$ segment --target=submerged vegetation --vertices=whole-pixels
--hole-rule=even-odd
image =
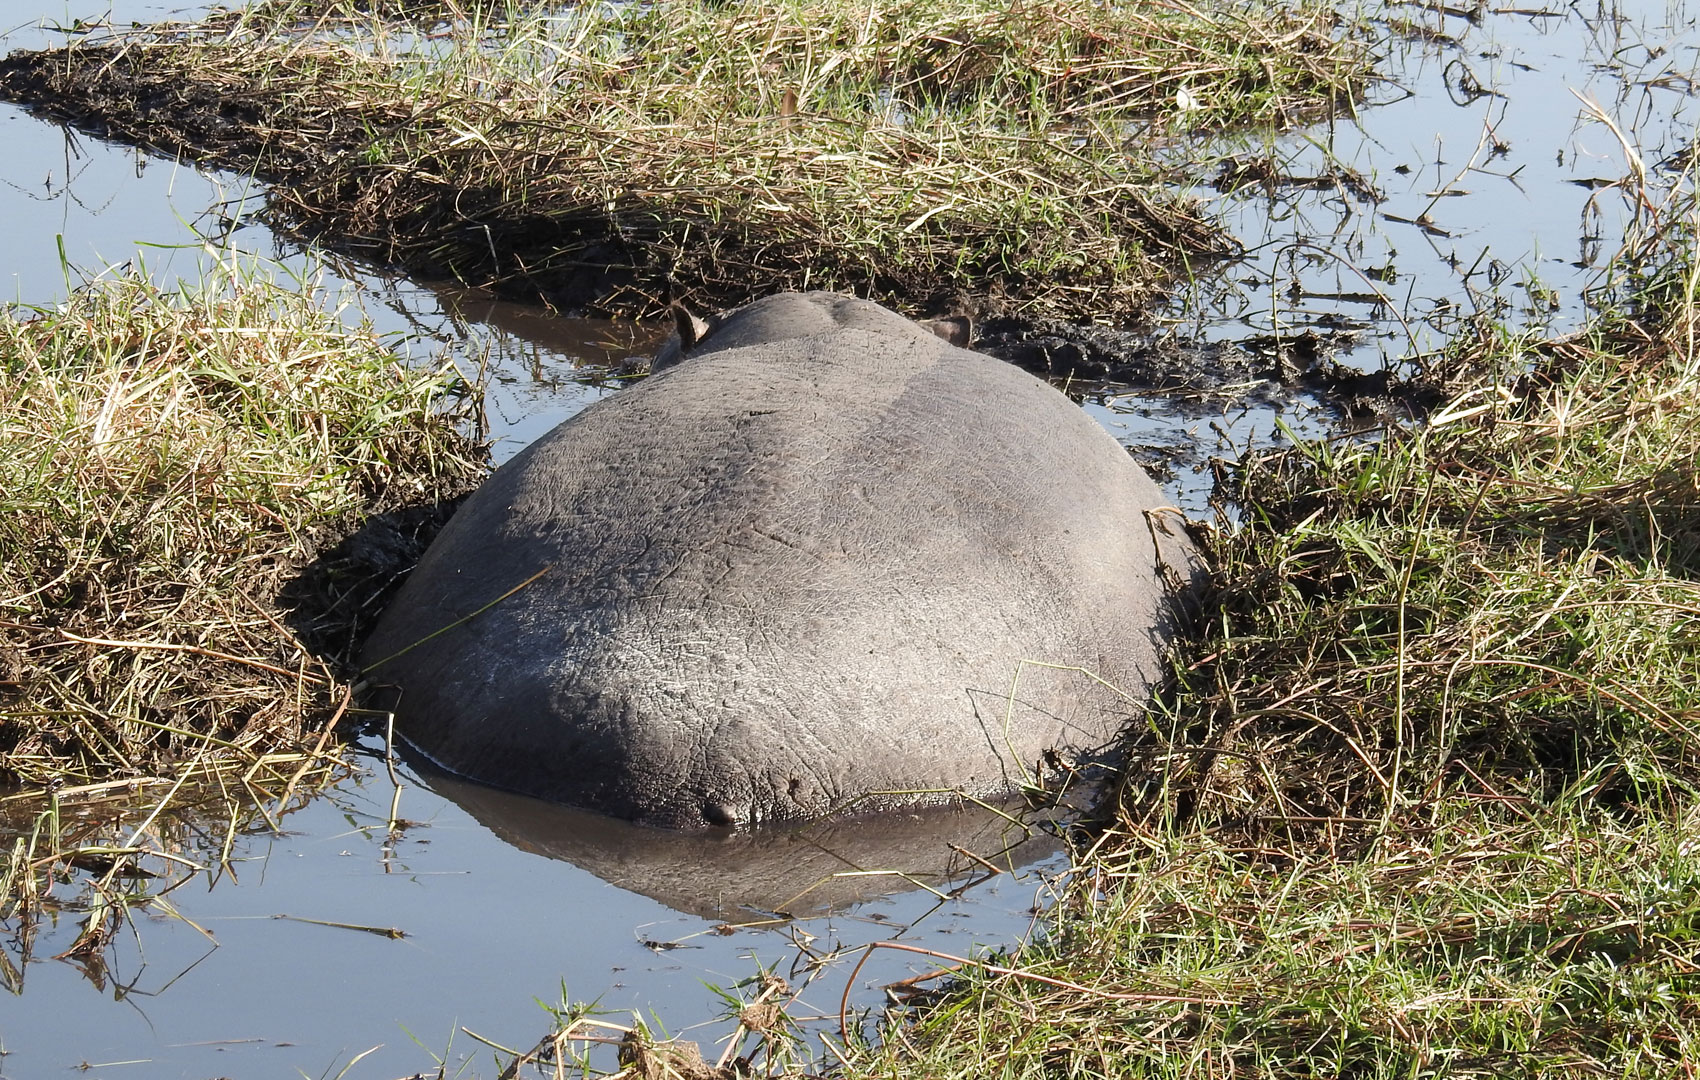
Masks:
[[[370,332],[350,332],[317,304],[310,283],[293,289],[224,265],[199,289],[166,294],[137,274],[93,282],[60,306],[0,316],[0,598],[0,824],[9,840],[0,855],[0,918],[73,901],[57,894],[92,888],[99,912],[117,912],[109,892],[195,866],[166,831],[201,828],[176,820],[178,810],[201,805],[228,830],[207,840],[215,854],[249,818],[275,815],[341,771],[341,747],[332,730],[346,714],[349,687],[303,641],[314,641],[311,598],[301,587],[307,565],[366,516],[462,492],[483,470],[483,454],[455,425],[463,386],[453,370],[410,371]]]
[[[425,22],[393,21],[353,4],[274,1],[193,24],[162,24],[39,54],[15,54],[0,65],[0,93],[114,138],[257,174],[273,183],[272,220],[316,239],[413,271],[619,315],[655,314],[676,294],[704,306],[729,305],[782,288],[838,288],[914,310],[958,306],[1093,319],[1132,317],[1177,269],[1228,249],[1229,242],[1165,187],[1149,147],[1151,131],[1283,122],[1359,93],[1368,71],[1368,52],[1324,4],[1108,5],[1079,0],[1032,6],[972,0],[913,0],[886,6],[828,0],[810,2],[429,6]]]

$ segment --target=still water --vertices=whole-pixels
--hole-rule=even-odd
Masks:
[[[106,1075],[145,1077],[330,1077],[364,1053],[349,1077],[394,1077],[434,1068],[433,1056],[473,1060],[469,1075],[497,1074],[493,1051],[469,1035],[526,1050],[549,1029],[542,1003],[597,1000],[613,1023],[634,1021],[707,1044],[730,1033],[731,1024],[711,1022],[725,1011],[714,992],[772,968],[803,992],[792,1012],[834,1028],[850,965],[815,962],[875,940],[899,940],[962,956],[978,943],[1011,943],[1023,937],[1050,895],[1054,846],[1042,840],[1009,858],[1027,868],[974,886],[963,900],[949,900],[888,877],[839,878],[837,897],[797,893],[835,872],[942,864],[944,837],[995,856],[995,828],[933,830],[907,820],[909,848],[890,837],[812,829],[774,859],[741,850],[687,851],[687,838],[654,834],[443,777],[400,770],[402,833],[392,840],[388,826],[394,788],[380,765],[285,818],[283,834],[255,836],[239,846],[228,877],[194,879],[166,897],[181,919],[155,913],[121,939],[105,971],[88,972],[68,961],[32,961],[0,1016],[0,1076],[37,1078],[88,1064]],[[877,985],[926,966],[885,951],[865,969],[852,1002],[865,1007],[878,1001]],[[37,959],[60,952],[76,934],[69,919],[34,943]],[[941,893],[985,875],[971,864],[924,880]],[[802,913],[795,921],[776,920],[750,903]],[[810,915],[831,899],[844,906],[839,915]],[[871,896],[857,904],[842,891],[848,884]]]
[[[230,874],[194,877],[122,941],[104,972],[53,959],[77,934],[74,916],[44,928],[24,965],[0,965],[0,1077],[42,1077],[84,1067],[110,1077],[397,1077],[470,1063],[465,1075],[494,1075],[492,1043],[526,1049],[549,1028],[543,1004],[596,999],[610,1015],[711,1044],[730,1029],[715,991],[772,968],[803,990],[794,1012],[833,1030],[850,965],[826,961],[870,941],[896,939],[954,955],[1019,942],[1040,925],[1063,864],[1045,839],[997,860],[1012,870],[941,898],[984,875],[979,864],[949,855],[934,821],[885,822],[878,831],[822,828],[774,846],[680,842],[452,781],[401,761],[393,783],[379,744],[367,742],[365,768],[335,790],[237,844]],[[1626,188],[1630,147],[1653,176],[1680,167],[1691,144],[1696,35],[1680,5],[1577,6],[1483,12],[1479,25],[1410,5],[1388,9],[1424,32],[1388,49],[1387,75],[1361,113],[1287,136],[1222,136],[1239,160],[1273,160],[1287,181],[1197,188],[1249,250],[1245,260],[1200,278],[1166,315],[1177,331],[1217,340],[1345,327],[1358,333],[1340,359],[1370,371],[1436,348],[1462,317],[1478,311],[1562,332],[1586,316],[1585,291],[1637,218]],[[489,411],[499,460],[613,387],[583,376],[654,347],[654,328],[570,319],[302,255],[250,222],[265,193],[247,181],[101,143],[0,107],[0,293],[23,305],[51,304],[82,278],[134,261],[162,280],[198,278],[205,261],[233,249],[261,255],[426,358],[444,350],[490,373]],[[1182,506],[1203,508],[1208,458],[1280,441],[1279,425],[1321,432],[1326,410],[1246,386],[1226,393],[1104,394],[1087,407],[1127,444],[1179,463],[1168,488]],[[852,1006],[878,1007],[881,985],[930,966],[923,957],[880,951],[851,988]],[[171,3],[77,4],[53,17],[148,21],[175,14]],[[995,857],[1012,838],[984,823],[966,829],[972,850]],[[896,868],[915,871],[935,892],[886,875],[829,875]],[[27,27],[10,34],[8,48],[42,44],[53,36]],[[408,825],[391,836],[392,804]],[[1597,118],[1613,116],[1628,145]],[[770,920],[776,906],[801,917]]]

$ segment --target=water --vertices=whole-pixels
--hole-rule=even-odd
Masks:
[[[1560,334],[1582,326],[1603,270],[1628,239],[1662,220],[1658,205],[1686,167],[1693,148],[1699,37],[1684,3],[1578,4],[1487,8],[1478,24],[1416,4],[1393,4],[1386,10],[1407,29],[1361,113],[1280,137],[1254,133],[1174,146],[1168,156],[1184,174],[1199,171],[1187,163],[1228,153],[1245,168],[1237,185],[1213,175],[1193,191],[1246,246],[1245,259],[1196,280],[1162,316],[1173,332],[1215,342],[1315,332],[1340,343],[1331,360],[1363,372],[1413,373],[1478,314],[1516,329]],[[1328,434],[1337,414],[1304,394],[1273,402],[1256,389],[1246,397],[1231,392],[1177,399],[1125,394],[1087,404],[1090,411],[1159,474],[1171,463],[1177,504],[1196,514],[1206,509],[1210,461],[1285,441],[1284,427],[1309,438]],[[1646,169],[1653,212],[1642,201],[1632,161]],[[1628,137],[1620,141],[1601,114]]]
[[[1395,5],[1392,12],[1439,39],[1432,46],[1401,51],[1358,123],[1338,122],[1273,141],[1245,140],[1235,149],[1243,162],[1269,158],[1297,181],[1267,195],[1255,184],[1207,198],[1252,251],[1226,278],[1202,282],[1185,313],[1214,337],[1355,325],[1365,333],[1347,359],[1368,370],[1438,345],[1464,315],[1483,310],[1512,323],[1563,332],[1577,327],[1586,316],[1585,294],[1638,218],[1636,197],[1632,168],[1622,142],[1582,102],[1590,99],[1625,132],[1656,186],[1682,165],[1692,144],[1697,38],[1685,4],[1578,4],[1489,10],[1480,26],[1414,5]]]
[[[118,941],[107,969],[90,974],[71,962],[44,959],[68,947],[78,927],[68,918],[35,941],[36,961],[22,967],[22,995],[0,1012],[0,1076],[42,1076],[86,1064],[123,1077],[334,1075],[358,1054],[370,1052],[349,1076],[393,1077],[434,1068],[432,1055],[476,1058],[472,1075],[494,1075],[490,1052],[460,1029],[507,1047],[527,1049],[549,1029],[538,1002],[598,1000],[612,1022],[632,1023],[635,1015],[671,1033],[708,1042],[731,1031],[722,1023],[692,1034],[674,1026],[712,1021],[724,1008],[705,983],[728,988],[759,973],[756,957],[800,988],[809,978],[792,934],[818,956],[893,937],[961,956],[977,942],[1011,942],[1027,933],[1031,910],[1048,899],[1054,844],[1014,857],[1038,865],[976,886],[965,901],[942,900],[919,888],[888,894],[889,878],[864,902],[838,915],[785,923],[737,901],[790,897],[810,882],[764,880],[747,852],[708,851],[705,872],[682,873],[685,837],[653,833],[437,776],[426,783],[404,764],[399,815],[410,823],[393,842],[387,829],[394,788],[380,765],[285,818],[283,834],[254,836],[238,848],[230,877],[193,879],[167,898],[188,922],[154,913]],[[922,868],[925,828],[910,828],[911,851],[868,851],[866,829],[858,852],[819,829],[796,853],[831,850],[874,860],[898,852],[896,862],[863,861],[864,868]],[[850,969],[839,963],[804,989],[795,1013],[835,1018]],[[880,984],[927,967],[924,958],[885,951],[859,980],[858,1005],[877,1003]],[[971,864],[928,882],[943,891],[981,876]],[[613,885],[556,855],[565,850],[626,886]],[[990,834],[969,832],[974,850],[996,854]],[[817,898],[804,895],[791,908],[807,914]],[[715,934],[712,928],[746,923],[751,927]]]
[[[942,846],[923,824],[887,824],[891,847],[869,851],[866,830],[828,831],[788,848],[716,847],[713,851],[432,776],[402,763],[399,814],[413,823],[391,838],[388,771],[372,767],[285,818],[282,835],[251,835],[236,847],[233,875],[195,877],[167,898],[181,919],[156,912],[119,940],[104,972],[50,959],[75,939],[78,918],[64,913],[31,943],[30,959],[0,980],[17,991],[0,1010],[0,1077],[47,1076],[86,1064],[114,1076],[395,1077],[473,1058],[470,1074],[493,1075],[491,1052],[465,1032],[517,1049],[532,1046],[550,1020],[536,1003],[594,999],[626,1023],[634,1011],[676,1034],[710,1043],[730,1029],[709,983],[726,987],[768,965],[804,989],[797,1009],[831,1032],[850,968],[815,960],[892,936],[949,954],[1025,938],[1062,865],[1046,844],[1012,858],[1027,865],[944,901],[917,887],[882,894],[892,878],[839,877],[831,887],[868,887],[871,896],[826,917],[810,911],[822,890],[793,899],[801,886],[834,868],[937,870]],[[1539,15],[1489,12],[1478,27],[1413,6],[1393,13],[1453,39],[1403,50],[1362,116],[1282,137],[1233,136],[1236,156],[1315,183],[1198,189],[1250,249],[1246,261],[1200,279],[1168,314],[1178,328],[1214,340],[1347,327],[1359,335],[1339,359],[1370,371],[1431,350],[1474,311],[1566,331],[1587,316],[1585,290],[1637,218],[1636,201],[1609,183],[1629,174],[1625,146],[1568,91],[1574,87],[1614,117],[1655,179],[1691,145],[1696,38],[1682,5],[1570,6]],[[60,256],[87,272],[140,259],[156,277],[196,279],[208,254],[202,232],[312,278],[321,271],[248,220],[263,193],[245,182],[98,143],[0,106],[0,240],[8,298],[49,304],[80,276]],[[417,356],[444,350],[492,377],[489,408],[501,458],[613,387],[582,377],[651,350],[655,329],[549,318],[537,311],[332,262],[321,288],[357,288],[358,308],[381,330],[412,335]],[[1177,462],[1167,487],[1183,507],[1204,505],[1208,459],[1280,441],[1279,425],[1323,432],[1333,413],[1311,401],[1235,391],[1180,397],[1104,394],[1087,408],[1123,441]],[[875,1006],[882,983],[931,966],[922,956],[881,951],[858,979],[851,1003]],[[114,11],[115,21],[162,18],[172,5],[137,1]],[[978,867],[961,861],[934,889],[972,881]],[[777,924],[760,909],[778,906],[804,917]],[[974,850],[995,854],[1001,838],[983,833]],[[0,949],[15,964],[23,944],[14,938]],[[401,930],[399,937],[322,923]]]

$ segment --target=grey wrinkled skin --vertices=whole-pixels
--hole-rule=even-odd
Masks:
[[[1161,495],[1121,446],[1060,393],[1012,366],[944,343],[925,328],[872,303],[832,294],[784,294],[763,299],[718,319],[680,362],[570,418],[500,468],[457,512],[384,614],[363,655],[406,739],[448,770],[492,785],[643,823],[672,827],[740,825],[812,816],[847,803],[868,810],[938,801],[943,790],[1004,793],[1034,775],[1049,750],[1071,758],[1103,749],[1147,698],[1176,625],[1173,581],[1192,576],[1196,555]]]

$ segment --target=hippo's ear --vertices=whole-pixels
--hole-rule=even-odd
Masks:
[[[669,305],[675,324],[675,331],[679,336],[681,353],[688,353],[710,332],[710,324],[688,310],[682,302],[674,301]]]
[[[692,313],[680,302],[676,300],[669,303],[669,309],[674,321],[674,333],[662,344],[650,366],[653,373],[675,365],[684,359],[712,330],[711,324]]]
[[[971,320],[966,316],[958,315],[922,321],[920,324],[938,337],[956,347],[968,347],[972,334]]]

